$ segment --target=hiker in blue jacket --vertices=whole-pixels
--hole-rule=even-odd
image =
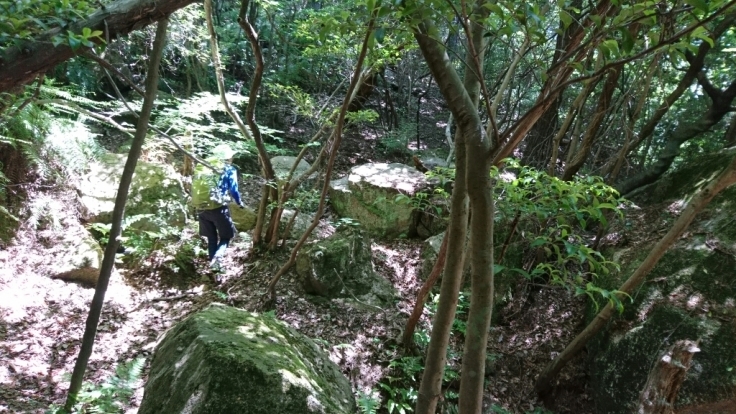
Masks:
[[[195,204],[199,223],[199,234],[207,238],[208,252],[211,267],[219,271],[219,260],[228,246],[230,241],[236,235],[236,230],[232,221],[228,205],[231,199],[242,208],[244,207],[238,188],[237,171],[231,164],[235,152],[226,144],[221,144],[213,149],[212,157],[207,160],[216,166],[222,165],[223,169],[215,188],[210,190],[217,194],[211,194],[211,198],[218,200],[215,202],[209,201],[209,204]]]

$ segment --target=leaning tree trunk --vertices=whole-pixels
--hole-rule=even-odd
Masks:
[[[414,346],[413,335],[417,324],[422,314],[426,300],[439,277],[443,271],[447,255],[447,251],[448,233],[445,233],[434,265],[427,279],[418,292],[416,301],[411,314],[407,321],[402,337],[402,345],[405,350],[409,350]]]
[[[74,51],[67,45],[51,46],[51,38],[62,32],[62,29],[53,29],[31,41],[21,41],[15,46],[7,47],[0,58],[0,93],[11,91],[31,81],[39,75],[43,74],[76,55],[86,52],[89,48],[83,46]],[[102,38],[114,39],[140,29],[149,24],[164,19],[173,12],[190,4],[194,0],[119,0],[101,7],[86,19],[76,22],[64,28],[63,32],[81,33],[83,28],[88,28],[94,31],[99,30],[106,34]],[[91,38],[93,42],[101,42],[101,39]]]
[[[73,371],[69,390],[64,408],[66,412],[71,412],[81,387],[88,361],[92,351],[106,291],[112,271],[122,229],[122,222],[129,189],[147,132],[151,112],[157,93],[159,74],[159,65],[166,40],[168,18],[164,17],[158,24],[152,52],[149,58],[149,63],[144,100],[136,131],[123,172],[119,186],[113,212],[111,228],[94,296],[92,300],[82,341],[80,352]]]
[[[276,298],[275,288],[278,281],[296,262],[297,254],[309,237],[311,233],[317,226],[325,208],[327,195],[335,161],[342,139],[344,125],[350,103],[354,98],[355,92],[361,81],[362,68],[369,50],[369,42],[373,33],[377,10],[373,10],[368,23],[363,41],[353,74],[344,99],[338,114],[332,136],[333,142],[325,142],[325,150],[329,155],[324,175],[324,180],[316,213],[310,225],[292,249],[288,260],[276,273],[269,282],[267,296],[263,302],[265,308],[269,308],[275,304]]]
[[[736,182],[736,157],[734,157],[726,168],[712,181],[704,188],[696,193],[668,232],[652,249],[644,260],[629,278],[618,290],[629,295],[640,285],[672,244],[676,242],[698,213],[703,210],[718,193]],[[616,311],[614,305],[609,302],[588,325],[551,363],[547,365],[536,381],[535,389],[540,396],[547,395],[553,386],[553,380],[566,363],[579,353],[586,345],[605,325]]]
[[[666,353],[658,359],[654,368],[650,373],[641,396],[637,414],[675,414],[674,405],[678,392],[685,379],[687,372],[691,365],[691,361],[695,353],[700,352],[697,343],[690,340],[680,340],[670,347]]]
[[[622,195],[626,195],[643,186],[654,182],[668,170],[679,153],[680,146],[687,141],[707,131],[731,111],[731,104],[736,96],[736,80],[723,92],[714,88],[701,75],[701,82],[713,101],[712,105],[702,117],[694,122],[682,124],[674,130],[668,138],[664,147],[658,156],[657,160],[651,168],[619,184],[616,188]]]
[[[688,56],[688,60],[690,65],[683,75],[675,89],[668,95],[654,112],[639,132],[635,140],[631,142],[624,152],[619,154],[618,158],[623,158],[639,147],[644,140],[650,138],[660,121],[669,110],[692,84],[700,72],[703,68],[706,56],[713,46],[708,42],[702,42],[698,48],[698,53],[694,56]],[[732,12],[725,16],[724,20],[718,24],[714,30],[709,33],[709,37],[714,41],[718,39],[723,33],[731,27],[736,19],[736,13]]]

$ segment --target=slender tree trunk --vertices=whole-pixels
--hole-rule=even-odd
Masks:
[[[411,349],[414,345],[413,336],[417,324],[422,314],[426,300],[432,288],[437,281],[444,268],[447,255],[448,233],[446,232],[443,238],[440,249],[438,253],[436,261],[427,279],[418,293],[416,301],[412,313],[408,319],[402,337],[402,345],[407,350]]]
[[[627,154],[639,147],[645,140],[650,139],[655,129],[659,122],[669,110],[682,95],[692,84],[695,80],[699,72],[703,69],[706,55],[712,48],[709,42],[701,42],[696,55],[688,59],[690,64],[688,69],[678,83],[677,87],[669,94],[655,111],[651,117],[641,129],[635,140],[631,143],[627,149]],[[708,36],[715,41],[727,30],[732,27],[736,19],[736,13],[732,11],[726,15],[724,19]],[[648,140],[647,145],[647,149],[643,152],[641,164],[643,166],[650,143]]]
[[[335,123],[335,127],[332,136],[334,142],[326,142],[325,147],[329,155],[318,207],[313,220],[311,224],[292,249],[288,261],[278,270],[269,283],[268,288],[268,298],[263,302],[267,305],[274,305],[276,297],[275,288],[278,281],[295,263],[298,252],[306,241],[311,233],[317,226],[324,211],[326,200],[336,156],[342,139],[342,132],[349,105],[355,95],[356,90],[361,81],[362,69],[369,49],[368,44],[373,32],[378,8],[370,12],[371,16],[366,31],[353,75]]]
[[[618,290],[629,295],[640,285],[672,244],[674,244],[688,227],[698,213],[704,209],[716,195],[729,186],[736,183],[736,157],[734,157],[726,168],[712,181],[704,188],[696,193],[671,228],[652,249],[642,263]],[[553,380],[564,366],[585,347],[589,340],[593,338],[606,324],[615,312],[615,306],[609,302],[588,325],[551,363],[547,365],[536,381],[535,390],[542,396],[546,395],[553,387]],[[623,300],[623,295],[619,295],[619,299]]]
[[[426,34],[431,31],[429,24],[424,22],[414,34],[431,72],[457,123],[458,131],[455,142],[457,154],[456,180],[452,196],[451,217],[446,264],[438,308],[434,321],[422,379],[417,400],[416,414],[433,414],[441,394],[441,387],[446,361],[446,354],[451,328],[455,315],[464,266],[464,248],[467,231],[467,195],[469,189],[474,190],[470,199],[473,212],[470,256],[473,288],[466,335],[460,391],[460,411],[464,413],[481,413],[487,333],[493,301],[492,231],[493,219],[492,189],[490,179],[491,158],[490,153],[493,138],[487,137],[478,115],[477,110],[482,80],[476,76],[482,73],[484,42],[482,27],[472,24],[465,28],[468,39],[468,61],[474,64],[466,69],[464,82],[460,80],[445,51],[440,44]],[[476,11],[486,11],[478,3]]]
[[[71,412],[81,387],[89,358],[92,353],[94,342],[107,288],[112,271],[122,229],[122,222],[129,189],[147,132],[151,111],[156,98],[159,75],[159,66],[166,39],[168,18],[166,17],[159,21],[151,55],[149,61],[144,100],[136,131],[121,178],[113,212],[111,229],[94,295],[91,304],[82,341],[80,352],[73,371],[69,390],[64,408],[66,412]]]
[[[455,137],[456,151],[456,179],[451,197],[450,216],[450,223],[448,227],[448,241],[447,254],[443,277],[440,290],[440,297],[436,313],[433,320],[429,346],[426,353],[424,370],[418,393],[415,414],[434,414],[441,394],[441,388],[444,372],[451,328],[454,321],[463,274],[465,258],[465,247],[467,236],[467,227],[469,211],[465,179],[466,161],[465,140],[459,132]]]
[[[598,105],[595,112],[583,137],[582,144],[573,158],[571,163],[567,165],[563,174],[562,179],[567,181],[571,180],[584,164],[588,157],[596,136],[607,112],[611,105],[611,99],[619,78],[622,69],[618,67],[612,69],[608,76],[600,95]]]
[[[255,110],[264,70],[264,63],[262,49],[258,41],[258,35],[252,22],[257,14],[257,3],[249,0],[242,0],[238,18],[238,23],[245,34],[248,40],[254,55],[255,67],[249,92],[248,105],[245,112],[245,119],[254,139],[258,152],[264,178],[269,189],[268,193],[270,201],[278,202],[278,190],[276,186],[270,187],[269,184],[275,181],[275,174],[258,125],[255,119]],[[279,212],[273,212],[271,224],[272,228],[267,231],[267,242],[270,242],[269,248],[275,248],[278,237],[278,220],[273,220],[273,217],[277,216]],[[265,216],[258,216],[256,223],[256,228],[253,234],[253,240],[254,246],[261,242],[261,231]],[[259,208],[259,213],[265,214],[265,208],[262,213]]]
[[[579,113],[592,90],[596,84],[595,80],[586,83],[584,87],[580,92],[569,109],[564,121],[556,136],[555,136],[551,155],[548,167],[548,175],[553,176],[554,177],[559,153],[559,147],[563,138],[567,133],[576,117]]]
[[[643,88],[639,88],[633,87],[630,92],[631,97],[638,95],[639,99],[633,112],[630,114],[625,131],[626,137],[625,143],[618,153],[603,169],[601,175],[608,178],[605,180],[610,184],[615,181],[622,167],[633,141],[634,129],[649,95],[653,78],[659,67],[660,59],[664,52],[659,52],[654,55],[652,60],[646,73]]]
[[[471,280],[472,284],[470,305],[468,314],[462,365],[462,371],[459,399],[459,412],[464,413],[481,413],[484,387],[484,377],[488,332],[492,314],[494,299],[493,247],[494,213],[493,188],[490,175],[491,159],[487,156],[490,147],[488,138],[468,148],[468,166],[466,175],[471,211],[470,250]]]

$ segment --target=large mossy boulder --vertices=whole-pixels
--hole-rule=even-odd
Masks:
[[[178,173],[170,166],[139,161],[131,183],[125,212],[130,226],[141,229],[157,231],[163,223],[174,226],[180,226],[185,222],[187,211],[187,197]],[[97,160],[90,163],[90,169],[78,185],[78,190],[83,207],[85,219],[91,222],[110,223],[121,176],[128,156],[122,154],[106,153]]]
[[[412,167],[402,164],[372,163],[353,167],[347,176],[331,182],[329,195],[332,207],[339,216],[353,219],[359,222],[364,229],[373,236],[389,238],[408,235],[415,231],[414,204],[408,200],[419,192],[428,188],[429,184],[424,174]],[[407,197],[398,197],[400,194]]]
[[[610,325],[607,330],[594,339],[588,346],[592,398],[596,403],[596,413],[630,413],[657,358],[676,341],[681,339],[700,340],[700,352],[695,355],[677,399],[677,407],[717,401],[732,397],[736,387],[736,227],[733,223],[736,216],[736,188],[731,187],[715,198],[690,226],[687,233],[665,254],[640,288],[632,294],[633,303],[625,302],[625,310]],[[649,221],[658,227],[667,229],[695,191],[706,184],[734,155],[718,154],[687,164],[668,174],[658,183],[642,194],[648,204],[657,201],[652,195],[664,197],[658,210],[655,205],[647,207],[650,214],[660,216]],[[642,262],[656,242],[654,238],[613,253],[614,260],[621,265],[621,271],[602,284],[609,289],[618,288]]]
[[[227,413],[250,414],[291,414],[300,413],[351,414],[355,412],[351,386],[336,365],[312,341],[270,316],[256,314],[218,304],[214,304],[179,323],[166,333],[154,352],[151,369],[138,414],[220,414]]]
[[[330,298],[356,298],[362,303],[366,303],[376,306],[380,306],[389,302],[396,296],[396,291],[390,283],[374,271],[372,263],[371,240],[358,230],[350,229],[343,229],[327,238],[303,247],[298,254],[296,261],[296,271],[306,292]]]

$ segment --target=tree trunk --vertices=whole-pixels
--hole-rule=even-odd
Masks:
[[[463,273],[465,254],[465,243],[467,238],[468,206],[466,183],[466,159],[465,136],[461,131],[461,125],[468,125],[468,118],[477,117],[472,100],[466,91],[457,73],[452,66],[448,56],[438,43],[426,34],[428,30],[424,30],[414,34],[426,61],[447,101],[458,126],[458,131],[455,138],[456,158],[456,178],[451,197],[450,220],[448,227],[448,250],[437,311],[433,321],[430,341],[425,360],[425,366],[417,397],[416,414],[434,414],[441,394],[441,389],[451,328],[454,320]],[[464,108],[468,106],[472,111],[457,111],[457,107]]]
[[[559,147],[564,137],[570,129],[570,127],[577,116],[580,112],[585,102],[598,81],[591,81],[586,83],[570,107],[563,123],[553,141],[552,153],[549,161],[547,173],[551,176],[555,176],[556,174],[557,161],[559,157]],[[572,144],[572,136],[570,141]]]
[[[51,37],[62,32],[62,29],[53,29],[31,41],[22,41],[16,46],[8,47],[0,59],[0,92],[10,92],[52,69],[57,65],[79,54],[86,52],[89,48],[83,46],[74,51],[67,45],[51,46]],[[83,28],[103,31],[103,38],[114,39],[163,19],[173,12],[194,2],[193,0],[119,0],[97,10],[85,20],[74,23],[63,29],[64,34],[67,30],[76,33],[81,33]]]
[[[659,122],[674,104],[691,85],[696,78],[698,74],[703,68],[706,55],[713,48],[709,42],[701,42],[696,55],[688,58],[690,65],[688,69],[684,74],[677,86],[663,101],[639,132],[636,139],[632,142],[626,148],[622,149],[623,153],[618,155],[619,160],[623,158],[640,146],[642,142],[650,138]],[[709,37],[715,41],[727,30],[733,25],[736,20],[736,13],[732,12],[725,16],[724,20],[712,31],[709,33]],[[641,165],[643,166],[647,155],[650,142],[649,140],[646,150],[642,152],[642,160]]]
[[[601,92],[596,110],[583,137],[582,144],[573,158],[571,163],[567,165],[561,179],[568,181],[571,180],[584,164],[588,157],[594,141],[606,114],[611,105],[611,99],[619,78],[621,71],[621,67],[616,67],[611,70]]]
[[[678,392],[685,379],[687,371],[690,367],[694,354],[700,351],[697,343],[690,340],[680,340],[670,347],[666,353],[658,360],[654,368],[650,373],[641,395],[637,414],[675,414],[674,405]]]
[[[269,283],[268,288],[268,297],[264,302],[264,308],[274,306],[276,297],[275,287],[280,278],[295,264],[298,252],[307,240],[312,231],[316,228],[324,212],[328,190],[336,157],[342,138],[343,129],[350,102],[354,99],[355,92],[361,81],[362,69],[369,49],[368,44],[373,33],[377,10],[373,10],[367,27],[366,32],[350,83],[336,120],[331,142],[325,142],[325,150],[329,155],[319,202],[313,221],[292,249],[288,261],[278,270]]]
[[[468,62],[473,63],[466,68],[464,82],[460,79],[442,46],[430,37],[430,25],[424,22],[414,34],[430,70],[457,123],[458,131],[455,142],[457,154],[456,183],[453,191],[446,267],[441,289],[440,301],[434,322],[416,409],[416,414],[434,414],[441,392],[441,386],[446,360],[446,351],[455,314],[464,265],[464,247],[467,228],[467,214],[466,199],[470,200],[472,211],[472,223],[470,259],[472,279],[472,289],[465,343],[459,402],[459,411],[465,413],[480,413],[484,386],[484,371],[486,355],[487,335],[493,303],[493,207],[490,175],[491,161],[490,153],[495,137],[487,137],[477,112],[482,79],[477,77],[482,71],[484,45],[483,28],[475,24],[464,28],[468,39]],[[479,14],[487,13],[480,3],[474,7]]]
[[[679,149],[682,144],[708,130],[722,119],[731,109],[731,104],[736,96],[736,80],[725,91],[715,90],[710,87],[705,87],[713,101],[711,106],[701,118],[694,122],[680,124],[667,139],[665,146],[658,155],[657,160],[651,168],[627,180],[616,187],[622,195],[628,194],[634,190],[655,181],[667,171],[679,153]]]
[[[147,132],[151,112],[157,93],[159,74],[159,66],[164,46],[166,42],[166,32],[169,18],[160,17],[153,46],[149,61],[144,100],[137,126],[136,131],[121,178],[113,212],[111,228],[94,296],[91,303],[81,347],[72,375],[69,390],[64,408],[66,412],[71,412],[81,387],[88,361],[93,349],[94,342],[107,288],[112,271],[122,229],[122,222],[129,189]]]
[[[436,261],[427,279],[418,293],[417,298],[412,313],[408,319],[402,337],[402,344],[404,349],[408,350],[412,348],[414,344],[413,337],[416,325],[421,317],[425,302],[432,288],[435,284],[444,268],[447,255],[447,251],[448,233],[445,233],[437,257]]]
[[[698,213],[703,210],[718,193],[736,182],[736,157],[734,157],[726,168],[712,181],[704,188],[696,193],[671,228],[652,249],[642,263],[618,290],[629,295],[640,285],[672,244],[676,242]],[[588,325],[543,371],[538,378],[534,388],[541,397],[547,395],[553,387],[553,380],[566,363],[579,353],[586,345],[605,325],[616,311],[614,305],[609,302]],[[623,300],[623,295],[619,294],[619,298]]]

